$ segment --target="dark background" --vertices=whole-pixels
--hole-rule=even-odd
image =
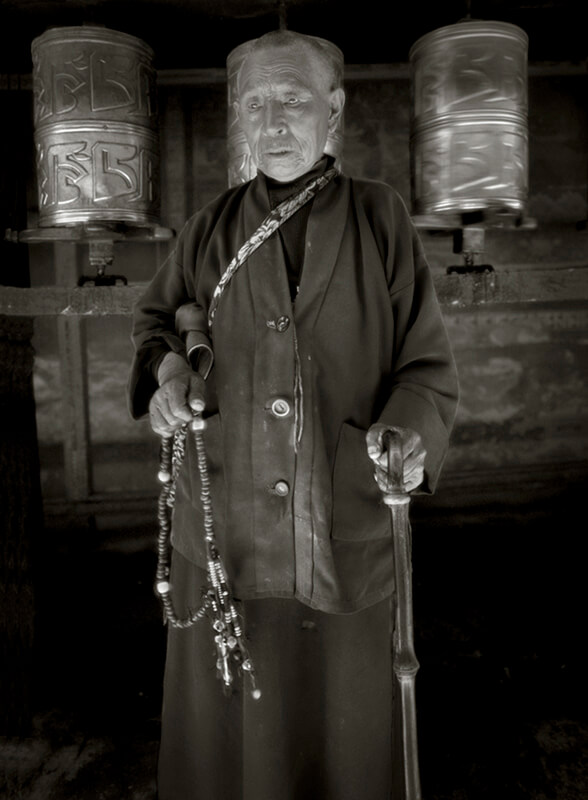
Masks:
[[[29,40],[51,26],[77,25],[86,23],[101,24],[144,38],[156,51],[158,68],[224,67],[227,53],[242,42],[279,26],[281,21],[290,29],[330,39],[343,49],[348,64],[390,63],[406,61],[410,47],[419,37],[436,28],[455,23],[467,16],[510,22],[523,28],[530,37],[529,59],[533,61],[584,61],[586,57],[584,5],[580,0],[551,0],[532,2],[516,2],[512,0],[447,0],[443,2],[387,3],[370,0],[361,3],[343,4],[329,0],[165,0],[69,0],[65,2],[29,0],[3,1],[0,71],[27,71]]]
[[[142,37],[155,50],[162,140],[162,224],[176,231],[189,215],[226,187],[224,59],[234,46],[281,25],[332,40],[344,51],[347,65],[344,167],[348,172],[394,184],[410,207],[409,140],[410,97],[408,52],[420,35],[468,16],[514,23],[529,34],[529,214],[537,223],[532,230],[488,231],[485,258],[496,270],[494,289],[467,276],[458,288],[447,279],[446,268],[457,262],[450,235],[422,233],[459,368],[462,400],[446,468],[436,497],[412,502],[416,649],[421,665],[416,684],[424,800],[584,800],[588,795],[584,552],[588,430],[586,379],[588,363],[587,199],[588,165],[588,43],[583,2],[361,3],[346,5],[328,0],[273,2],[195,0],[191,2],[26,1],[0,3],[0,62],[2,227],[19,230],[37,224],[30,82],[30,42],[50,26],[101,24]],[[125,386],[131,356],[129,315],[90,316],[79,325],[86,353],[85,378],[75,389],[74,406],[86,395],[90,410],[88,495],[72,497],[64,445],[73,411],[61,344],[60,320],[53,316],[13,317],[4,298],[0,310],[1,509],[0,612],[3,675],[0,690],[0,797],[23,800],[153,800],[165,632],[152,586],[155,566],[157,444],[145,421],[132,422],[126,409]],[[61,255],[50,246],[4,243],[0,253],[0,283],[52,290],[63,278]],[[124,243],[116,246],[115,266],[134,286],[149,279],[167,251],[167,245]],[[88,268],[85,248],[70,254],[70,281]]]

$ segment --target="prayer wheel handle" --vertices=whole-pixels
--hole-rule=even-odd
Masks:
[[[403,459],[402,438],[398,431],[390,429],[384,432],[382,439],[387,455],[387,486],[384,495],[384,503],[388,505],[395,505],[408,503],[410,498],[404,487],[403,476]]]

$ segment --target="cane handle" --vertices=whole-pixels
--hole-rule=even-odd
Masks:
[[[404,488],[403,475],[403,458],[402,439],[400,434],[397,430],[389,429],[383,435],[383,444],[387,454],[387,486],[384,495],[384,502],[389,505],[401,504],[409,502],[409,496]]]

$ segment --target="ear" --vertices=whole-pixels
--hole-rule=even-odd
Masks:
[[[232,106],[237,123],[241,122],[240,121],[240,107],[238,99],[237,101],[233,101]]]
[[[339,88],[332,91],[329,98],[329,130],[332,131],[336,127],[343,112],[345,101],[345,94],[343,89]]]

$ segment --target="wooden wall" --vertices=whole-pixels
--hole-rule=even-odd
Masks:
[[[585,482],[588,438],[587,384],[588,366],[588,233],[586,229],[588,166],[587,74],[585,65],[539,64],[530,66],[530,194],[528,212],[538,222],[534,230],[488,232],[484,262],[494,265],[495,273],[485,276],[446,276],[446,267],[461,263],[449,234],[422,233],[455,351],[462,388],[462,400],[444,476],[435,503],[439,506],[497,501],[534,502],[550,486]],[[90,495],[108,499],[112,511],[121,492],[149,496],[157,490],[155,481],[157,444],[145,421],[133,422],[127,412],[125,394],[126,377],[131,356],[129,316],[121,313],[111,317],[85,312],[83,325],[87,348],[90,449]],[[178,230],[187,217],[226,187],[224,74],[220,69],[159,73],[162,148],[162,224]],[[410,207],[409,150],[409,85],[407,64],[347,67],[344,168],[349,174],[383,180],[396,187]],[[67,510],[63,463],[62,446],[70,422],[63,412],[69,390],[60,377],[58,319],[44,313],[35,320],[35,386],[43,488],[47,513]],[[133,287],[151,277],[168,250],[168,244],[126,243],[116,245],[114,271],[125,274]],[[50,288],[63,273],[52,245],[30,245],[31,285]],[[70,277],[88,271],[86,248],[64,245],[58,259],[68,258]],[[29,228],[36,222],[34,185],[29,187]]]

